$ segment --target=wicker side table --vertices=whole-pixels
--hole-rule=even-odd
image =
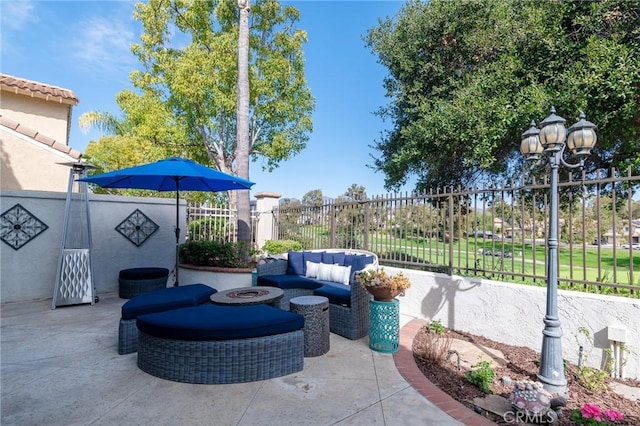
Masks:
[[[388,302],[372,301],[370,303],[370,330],[369,337],[371,349],[383,353],[396,353],[399,349],[399,301],[395,300]]]
[[[141,294],[155,290],[166,288],[169,272],[166,268],[147,267],[143,268],[136,268],[121,270],[119,273],[119,297],[125,299],[129,299]]]
[[[327,298],[322,296],[300,296],[290,299],[290,311],[304,316],[304,357],[310,357],[319,356],[328,352],[330,348],[330,331],[329,302]]]

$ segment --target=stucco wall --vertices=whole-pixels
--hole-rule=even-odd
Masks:
[[[25,137],[14,136],[7,129],[0,129],[0,137],[2,141],[0,145],[0,155],[2,159],[2,166],[0,170],[0,189],[13,189],[66,192],[68,186],[70,166],[62,164],[76,161],[72,157],[37,142],[33,143],[26,141]]]
[[[204,268],[199,270],[191,268],[179,267],[179,282],[183,284],[192,283],[202,283],[214,288],[219,291],[227,290],[235,288],[252,286],[252,275],[250,270],[243,272],[216,272],[204,270]],[[219,268],[211,268],[212,270]]]
[[[0,107],[3,116],[7,117],[19,123],[24,126],[37,130],[38,132],[65,144],[68,144],[68,123],[71,106],[68,104],[31,97],[20,94],[15,94],[8,91],[2,91]]]
[[[118,274],[120,270],[129,268],[151,266],[173,269],[175,261],[175,199],[90,195],[90,214],[93,241],[92,262],[94,285],[98,294],[118,291]],[[52,298],[56,277],[66,201],[66,193],[32,191],[2,191],[0,199],[0,211],[3,213],[15,205],[19,204],[50,227],[17,251],[0,241],[0,302],[25,301]],[[158,225],[159,229],[138,248],[114,229],[137,208]],[[181,242],[184,239],[186,204],[183,200],[180,206]]]
[[[418,271],[402,270],[412,281],[412,286],[400,300],[402,314],[426,320],[438,320],[448,328],[483,336],[504,343],[528,347],[540,351],[542,343],[543,320],[546,307],[546,288],[483,280],[474,280],[462,277]],[[585,340],[579,330],[582,326],[590,332],[591,340],[584,348],[587,365],[601,369],[606,350],[610,346],[607,337],[607,326],[623,327],[626,331],[627,343],[626,363],[624,367],[625,377],[640,378],[640,300],[559,290],[558,307],[562,331],[563,358],[577,364],[580,343],[584,344]],[[399,272],[398,268],[384,267],[391,274]]]

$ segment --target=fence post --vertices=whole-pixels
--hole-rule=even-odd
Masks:
[[[364,211],[364,221],[363,244],[363,250],[369,250],[369,241],[370,219],[370,205],[371,201],[366,201],[362,203]]]
[[[329,235],[329,247],[335,247],[336,239],[336,213],[335,202],[332,202],[330,206],[330,221],[329,228],[330,226]]]
[[[256,194],[255,193],[256,203],[256,236],[255,243],[257,248],[259,249],[264,246],[266,241],[274,238],[273,231],[274,225],[273,209],[278,206],[279,201],[281,194],[273,192],[261,192]]]
[[[453,192],[454,188],[450,186],[450,194],[448,197],[448,216],[449,252],[448,267],[449,271],[448,274],[453,276],[453,266],[454,244],[454,205]]]

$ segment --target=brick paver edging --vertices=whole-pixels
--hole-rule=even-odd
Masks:
[[[413,319],[402,327],[400,331],[400,346],[398,351],[393,356],[396,367],[399,372],[409,384],[432,403],[458,421],[468,426],[495,426],[495,423],[476,413],[451,397],[426,378],[415,362],[412,351],[412,344],[415,336],[421,327],[428,322],[417,319]]]

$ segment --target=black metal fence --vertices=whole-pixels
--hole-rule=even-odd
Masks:
[[[371,250],[378,255],[382,264],[542,286],[546,284],[547,239],[549,208],[549,182],[530,178],[526,182],[468,188],[445,188],[418,194],[389,194],[364,200],[291,208],[281,207],[274,214],[274,239],[291,239],[301,242],[306,249],[341,247]],[[635,297],[640,296],[640,177],[611,170],[588,179],[584,174],[566,175],[560,185],[559,228],[559,288]]]

